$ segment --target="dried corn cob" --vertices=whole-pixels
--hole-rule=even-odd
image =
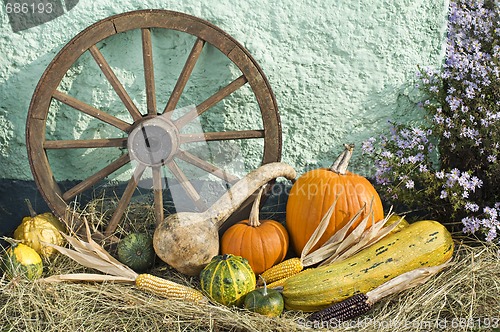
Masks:
[[[307,318],[312,321],[331,321],[342,322],[359,316],[369,311],[374,303],[386,296],[397,293],[424,283],[443,269],[449,265],[449,260],[446,263],[436,266],[420,268],[402,274],[366,293],[359,293],[343,301],[335,303],[324,309],[314,313]]]
[[[305,247],[300,258],[296,257],[288,259],[270,268],[262,273],[261,277],[258,281],[258,285],[262,285],[264,280],[270,287],[274,283],[279,281],[282,283],[288,278],[300,272],[306,267],[315,263],[304,264],[304,260],[310,257],[308,256],[309,251],[316,243],[324,232],[324,227],[322,230],[322,226],[328,223],[336,204],[336,200],[326,214],[308,242]]]
[[[48,282],[75,281],[90,281],[94,282],[113,281],[123,282],[135,284],[138,289],[163,297],[170,299],[181,300],[198,303],[208,302],[208,300],[199,290],[148,274],[138,274],[130,268],[120,262],[94,241],[91,236],[87,221],[84,218],[87,234],[87,242],[75,237],[70,236],[62,233],[63,237],[73,246],[74,250],[51,244],[46,244],[58,250],[62,254],[72,259],[82,265],[89,268],[95,269],[106,274],[82,273],[55,275],[41,280]]]
[[[314,313],[308,317],[309,320],[314,321],[333,321],[340,322],[348,320],[359,316],[367,312],[371,309],[371,305],[368,301],[368,296],[362,293],[353,296],[341,302],[332,305],[320,311]]]
[[[148,274],[139,274],[135,281],[135,286],[139,289],[166,298],[180,300],[186,300],[192,302],[207,302],[207,300],[200,291],[193,288]]]
[[[282,290],[283,286],[283,285],[288,278],[289,277],[285,277],[285,278],[280,279],[271,283],[272,284],[267,285],[268,288],[274,288],[272,289],[281,288]]]
[[[276,265],[265,271],[261,275],[263,280],[269,285],[275,282],[280,280],[285,279],[302,271],[304,267],[300,258],[295,257],[295,258],[288,259]],[[259,284],[263,283],[260,279]]]

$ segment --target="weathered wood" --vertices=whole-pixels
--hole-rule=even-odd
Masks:
[[[141,120],[142,116],[137,107],[132,100],[121,83],[108,63],[96,45],[92,45],[89,50],[99,67],[111,85],[123,103],[132,117],[134,121]]]
[[[205,43],[202,39],[198,38],[193,46],[191,51],[183,68],[175,86],[171,94],[163,113],[168,117],[170,117],[170,112],[172,112],[175,108],[187,83],[192,72],[201,53]]]
[[[167,165],[170,170],[184,190],[191,199],[197,208],[203,211],[206,207],[201,199],[201,197],[185,174],[174,160],[167,163]]]
[[[222,30],[209,22],[193,16],[179,12],[163,10],[140,10],[110,17],[118,33],[146,27],[151,28],[159,28],[175,30],[193,35],[209,43],[219,49],[225,56],[236,47],[242,47],[235,40]]]
[[[186,151],[179,150],[176,156],[181,159],[199,168],[204,170],[209,173],[225,181],[225,182],[233,184],[237,182],[239,179],[238,177],[200,158]]]
[[[130,124],[107,113],[83,102],[67,94],[57,90],[55,90],[52,97],[69,106],[75,109],[93,117],[111,125],[123,131],[127,132],[131,128],[131,124]]]
[[[28,152],[28,156],[34,179],[40,192],[41,192],[48,205],[58,216],[64,216],[67,206],[62,197],[62,192],[54,177],[46,152],[43,146],[45,139],[45,119],[31,118],[29,128],[26,133],[26,138],[29,143]]]
[[[191,111],[174,121],[171,135],[185,143],[201,141],[250,139],[259,138],[264,140],[263,164],[281,160],[281,128],[276,101],[269,84],[261,69],[245,48],[224,31],[208,22],[186,14],[163,10],[140,10],[108,17],[86,28],[63,47],[46,69],[36,87],[29,108],[26,132],[28,155],[33,176],[42,195],[53,212],[64,218],[66,213],[68,200],[86,191],[129,161],[128,154],[119,158],[65,193],[60,189],[45,150],[52,149],[115,148],[120,149],[127,148],[127,138],[105,138],[93,140],[46,140],[45,128],[52,101],[57,100],[75,109],[128,133],[145,121],[158,116],[156,96],[151,36],[151,28],[174,30],[194,36],[196,41],[181,74],[165,108],[169,113],[176,107],[204,45],[208,43],[228,57],[241,72],[240,76],[198,105],[196,110]],[[89,51],[132,117],[134,123],[128,123],[64,93],[58,89],[62,80],[81,55]],[[141,31],[147,110],[147,115],[142,115],[97,47],[98,43],[115,34],[137,29]],[[219,133],[179,134],[181,128],[248,83],[254,94],[261,112],[263,129],[257,130],[227,131]],[[182,150],[182,146],[175,146],[174,157],[167,165],[200,210],[206,208],[192,184],[174,161],[180,159],[232,182],[237,178],[229,175],[224,170]],[[137,173],[121,197],[117,210],[102,237],[111,239],[123,214],[137,186]],[[153,166],[155,218],[163,218],[163,206],[159,207],[163,199],[160,167]],[[251,200],[244,204],[239,210],[246,214],[245,206],[251,204]],[[235,220],[241,219],[236,212]],[[144,170],[143,164],[137,171]],[[231,224],[232,216],[226,224]]]
[[[164,186],[161,175],[161,166],[153,167],[152,168],[153,179],[154,201],[154,209],[156,224],[160,223],[164,219],[163,196],[163,186]]]
[[[65,202],[69,202],[73,198],[79,194],[90,188],[97,183],[117,170],[127,164],[130,160],[129,154],[124,154],[94,174],[84,180],[65,192],[62,196]]]
[[[142,35],[143,57],[144,70],[145,80],[146,96],[148,115],[156,115],[157,111],[156,99],[156,95],[154,75],[153,56],[151,36],[151,30],[148,28],[142,28]]]
[[[146,167],[139,163],[138,163],[131,178],[128,183],[120,199],[110,220],[104,232],[104,236],[111,236],[116,230],[126,209],[129,204],[134,193],[138,185],[138,183],[144,172]]]
[[[47,116],[52,97],[56,89],[67,72],[80,56],[87,51],[89,47],[110,36],[116,33],[113,23],[108,19],[99,22],[87,28],[81,32],[65,45],[50,63],[42,75],[35,89],[29,108],[28,120],[34,118],[45,120]],[[28,131],[29,129],[29,121],[28,123]]]
[[[194,142],[207,141],[233,140],[265,138],[265,130],[242,130],[240,131],[211,132],[200,133],[184,134],[180,134],[180,140],[181,144]]]
[[[65,149],[88,148],[95,148],[116,147],[125,148],[127,145],[127,138],[111,138],[109,139],[98,139],[76,140],[45,140],[43,147],[46,149]]]
[[[252,57],[244,50],[240,48],[234,48],[228,56],[232,61],[240,65],[238,66],[247,79],[254,93],[258,103],[265,128],[264,127],[265,135],[263,164],[267,163],[273,160],[280,160],[281,156],[281,125],[277,109],[277,104],[274,95],[266,78],[262,73],[260,68]]]

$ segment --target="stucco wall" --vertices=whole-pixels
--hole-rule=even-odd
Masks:
[[[310,168],[329,165],[339,152],[343,143],[353,142],[358,144],[385,129],[389,119],[419,120],[416,104],[420,98],[413,86],[417,66],[437,65],[442,61],[448,0],[372,0],[300,1],[292,0],[172,1],[146,0],[102,1],[80,0],[72,10],[49,22],[14,34],[9,24],[5,6],[0,7],[0,178],[2,185],[0,192],[1,232],[17,223],[22,212],[18,204],[25,197],[36,193],[27,157],[24,133],[28,107],[36,85],[46,67],[63,46],[76,34],[94,22],[112,15],[136,9],[159,8],[184,12],[209,21],[227,32],[247,48],[267,75],[278,102],[283,132],[282,160],[294,166],[301,173]],[[116,107],[118,100],[97,69],[91,69],[92,60],[87,53],[65,77],[62,89],[111,113],[120,111]],[[139,44],[131,36],[114,37],[99,46],[133,98],[144,106],[144,91],[139,72],[142,61]],[[251,92],[242,90],[239,94],[225,100],[218,112],[204,120],[206,129],[222,130],[239,129],[255,129],[260,120],[258,113],[246,112],[254,107]],[[204,71],[194,72],[182,104],[187,105],[199,95],[210,95],[234,74],[225,57],[209,50],[200,60]],[[55,138],[113,137],[114,131],[55,104],[55,111],[48,121],[48,133]],[[156,51],[174,51],[171,56],[161,57],[156,63],[160,68],[157,77],[157,90],[166,94],[173,86],[192,44],[188,37],[156,37]],[[78,150],[68,154],[57,155],[54,162],[60,179],[82,179],[113,159],[113,155],[105,157],[99,152],[89,151],[86,160],[81,159]],[[261,152],[258,144],[238,147],[246,149],[240,157],[250,160],[250,168],[257,162]],[[369,171],[359,153],[355,153],[353,170],[368,175]],[[221,161],[233,161],[229,144],[209,153],[220,154]]]
[[[225,30],[246,47],[262,67],[272,86],[278,102],[283,126],[283,160],[297,167],[300,173],[304,168],[328,164],[340,150],[339,145],[344,142],[358,143],[382,129],[390,118],[414,117],[418,96],[411,85],[418,65],[435,65],[442,59],[447,3],[443,1],[422,0],[306,1],[213,1],[201,3],[197,1],[98,1],[82,0],[69,12],[52,21],[14,34],[8,24],[5,8],[1,8],[0,45],[0,177],[10,179],[32,179],[25,150],[24,129],[29,102],[35,86],[44,69],[62,46],[81,30],[98,20],[116,13],[143,8],[162,8],[180,11],[206,19]],[[73,83],[72,90],[77,96],[92,88],[94,79],[83,80]],[[183,63],[174,59],[167,63],[173,72],[179,71]],[[140,61],[140,51],[125,55]],[[216,64],[208,75],[217,79]],[[106,100],[98,96],[94,98],[102,107]],[[122,40],[117,42],[127,50],[127,40]],[[59,125],[64,125],[65,118],[58,118]],[[71,134],[79,135],[77,127]],[[68,169],[68,177],[75,173]],[[127,73],[133,73],[134,68],[129,68]]]

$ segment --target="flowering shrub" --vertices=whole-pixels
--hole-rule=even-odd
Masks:
[[[421,126],[392,123],[390,133],[379,138],[371,138],[363,143],[363,153],[373,158],[376,169],[375,180],[382,197],[391,204],[405,206],[409,209],[425,212],[428,217],[460,221],[464,232],[480,235],[489,242],[497,239],[500,228],[500,165],[498,159],[500,144],[500,15],[495,1],[451,0],[449,10],[447,51],[443,66],[438,70],[426,68],[419,71],[419,87],[429,97],[421,105],[428,115]]]

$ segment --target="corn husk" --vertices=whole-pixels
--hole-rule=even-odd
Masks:
[[[338,199],[338,196],[322,219],[304,247],[301,256],[302,263],[305,267],[317,264],[322,265],[327,265],[337,261],[343,260],[372,245],[393,231],[399,224],[403,218],[388,226],[383,227],[392,215],[392,208],[383,220],[375,221],[373,215],[373,204],[370,204],[369,211],[366,216],[350,234],[348,231],[359,219],[361,215],[366,208],[366,205],[359,210],[344,227],[335,233],[319,248],[312,252],[310,251],[317,243],[327,229]]]
[[[87,241],[83,241],[82,239],[62,233],[67,242],[74,248],[74,250],[48,243],[46,245],[53,247],[62,254],[72,259],[85,267],[98,270],[106,275],[88,273],[55,275],[41,280],[48,282],[73,281],[92,281],[96,282],[111,281],[125,282],[134,283],[138,275],[136,272],[120,262],[112,256],[103,248],[93,240],[87,220],[84,219]]]
[[[451,258],[447,262],[436,266],[419,268],[402,274],[366,293],[368,298],[367,302],[374,304],[384,297],[404,291],[422,284],[426,282],[433,276],[441,271],[446,267],[450,266]]]

